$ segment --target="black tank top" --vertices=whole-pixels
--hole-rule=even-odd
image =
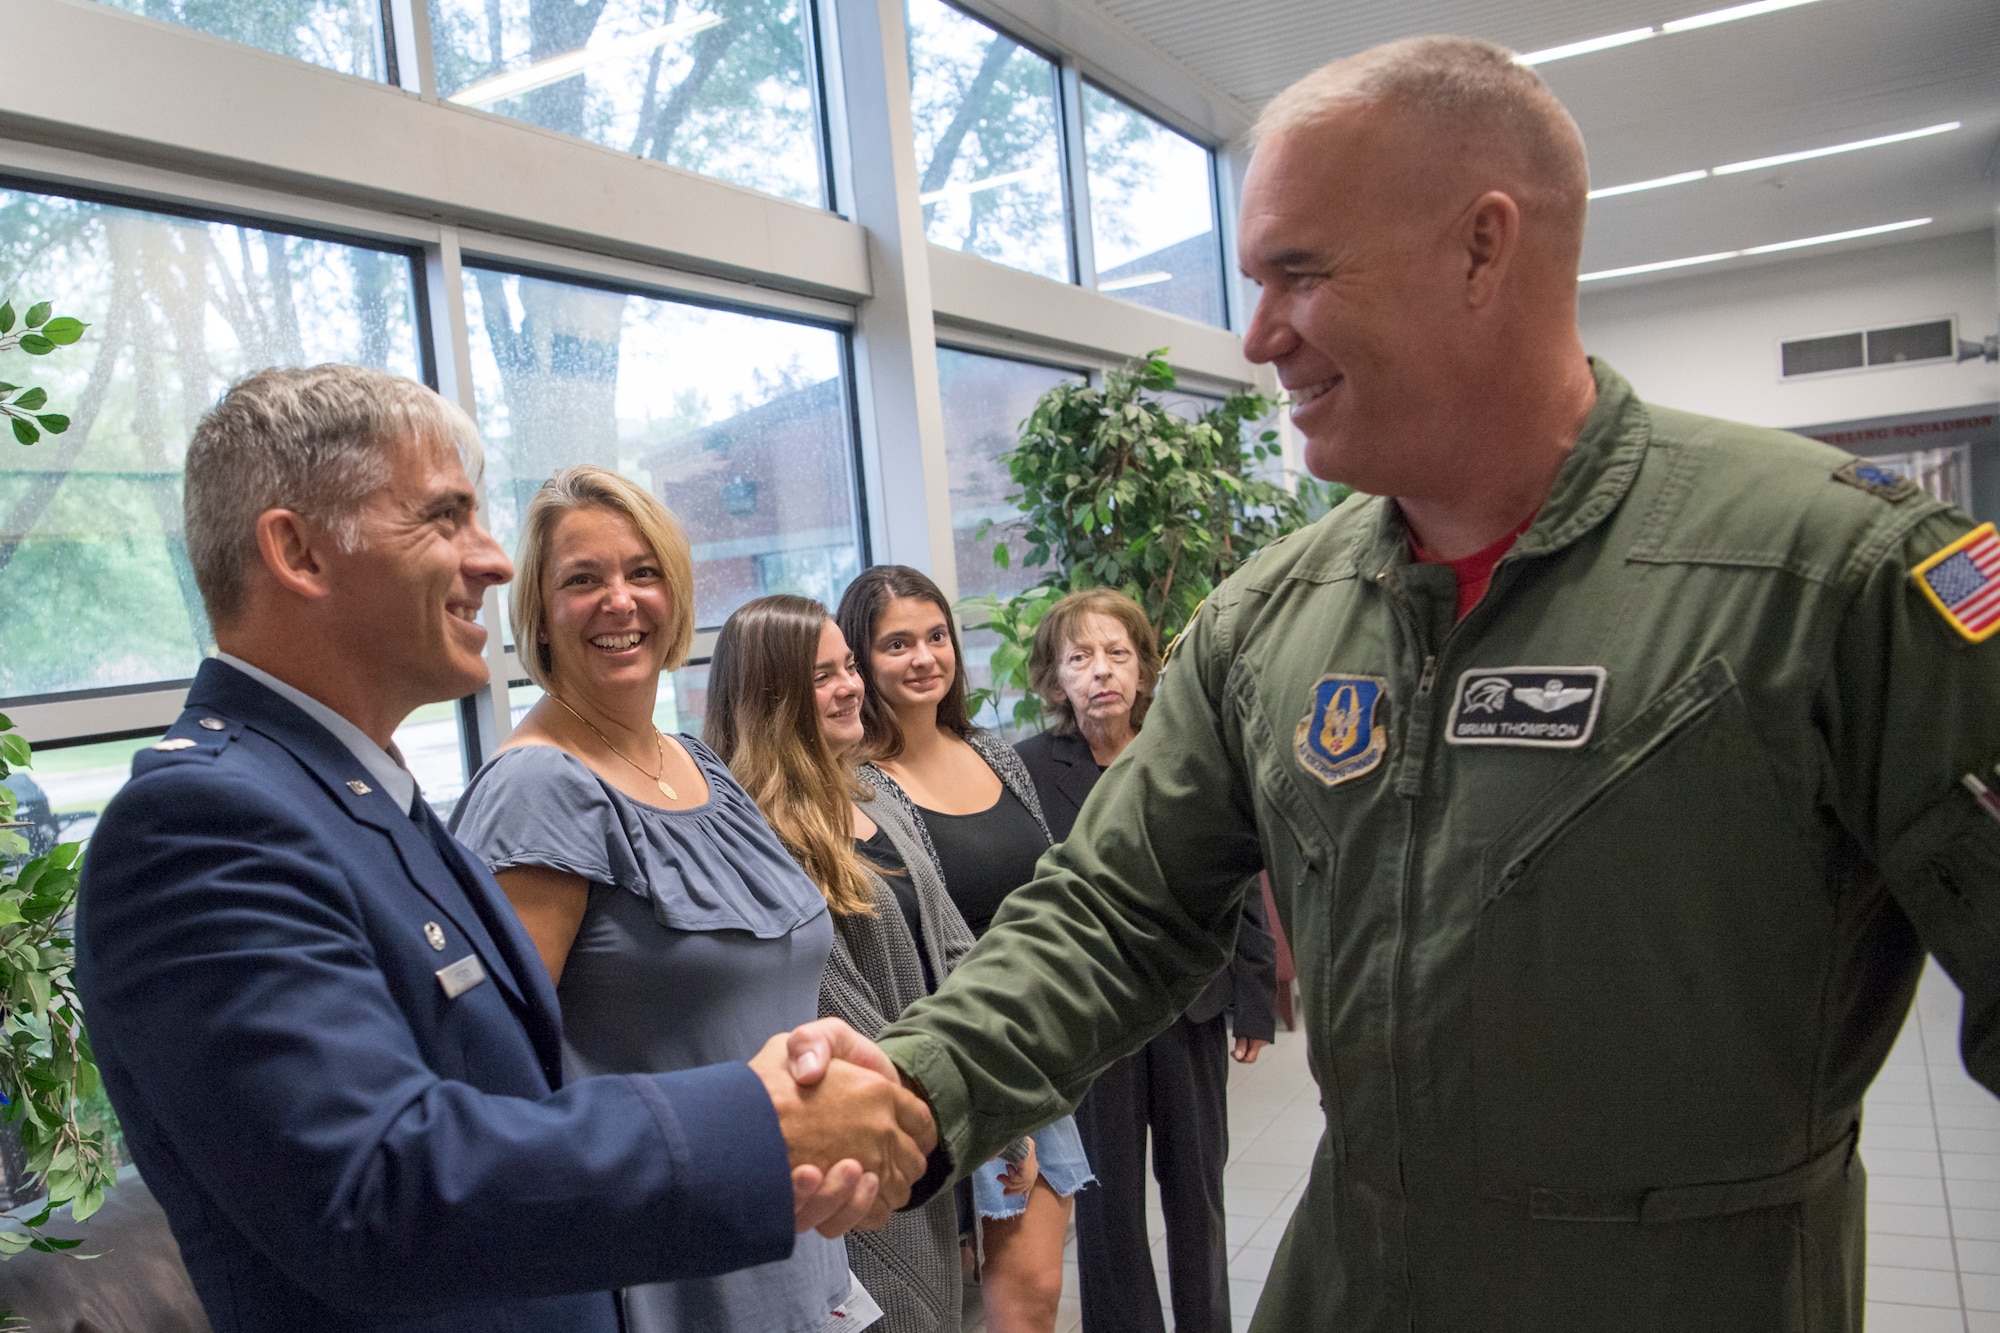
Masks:
[[[935,975],[922,928],[921,911],[915,886],[903,860],[887,833],[878,826],[876,832],[866,840],[856,839],[856,850],[861,859],[875,868],[890,887],[919,957],[926,993],[935,992],[936,986]]]
[[[1005,896],[1032,879],[1035,863],[1050,845],[1033,816],[1014,793],[1003,785],[1000,799],[989,809],[970,815],[950,815],[918,807],[941,862],[946,889],[976,937],[983,936]]]

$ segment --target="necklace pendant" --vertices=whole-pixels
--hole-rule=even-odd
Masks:
[[[657,785],[662,793],[670,800],[678,800],[678,794],[668,783],[663,780],[657,780]]]

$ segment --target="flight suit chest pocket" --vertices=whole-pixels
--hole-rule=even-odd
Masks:
[[[1689,674],[1589,750],[1485,852],[1472,993],[1474,1085],[1482,1193],[1516,1199],[1551,1190],[1647,1190],[1771,1175],[1809,1158],[1809,1105],[1825,944],[1835,920],[1817,861],[1783,806],[1779,787],[1728,663],[1715,658]]]

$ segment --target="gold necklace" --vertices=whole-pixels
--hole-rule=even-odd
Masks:
[[[547,694],[586,726],[619,758],[654,781],[661,792],[670,800],[679,800],[678,793],[665,781],[664,774],[667,762],[663,735],[655,726],[654,730],[659,752],[659,769],[657,773],[649,771],[626,755],[597,727],[560,697],[551,692]]]

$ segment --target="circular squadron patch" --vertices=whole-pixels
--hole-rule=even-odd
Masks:
[[[1295,731],[1295,748],[1299,765],[1329,787],[1360,777],[1378,767],[1386,750],[1386,732],[1378,724],[1378,711],[1387,689],[1386,679],[1369,676],[1330,674],[1322,677],[1312,688],[1308,710]]]

